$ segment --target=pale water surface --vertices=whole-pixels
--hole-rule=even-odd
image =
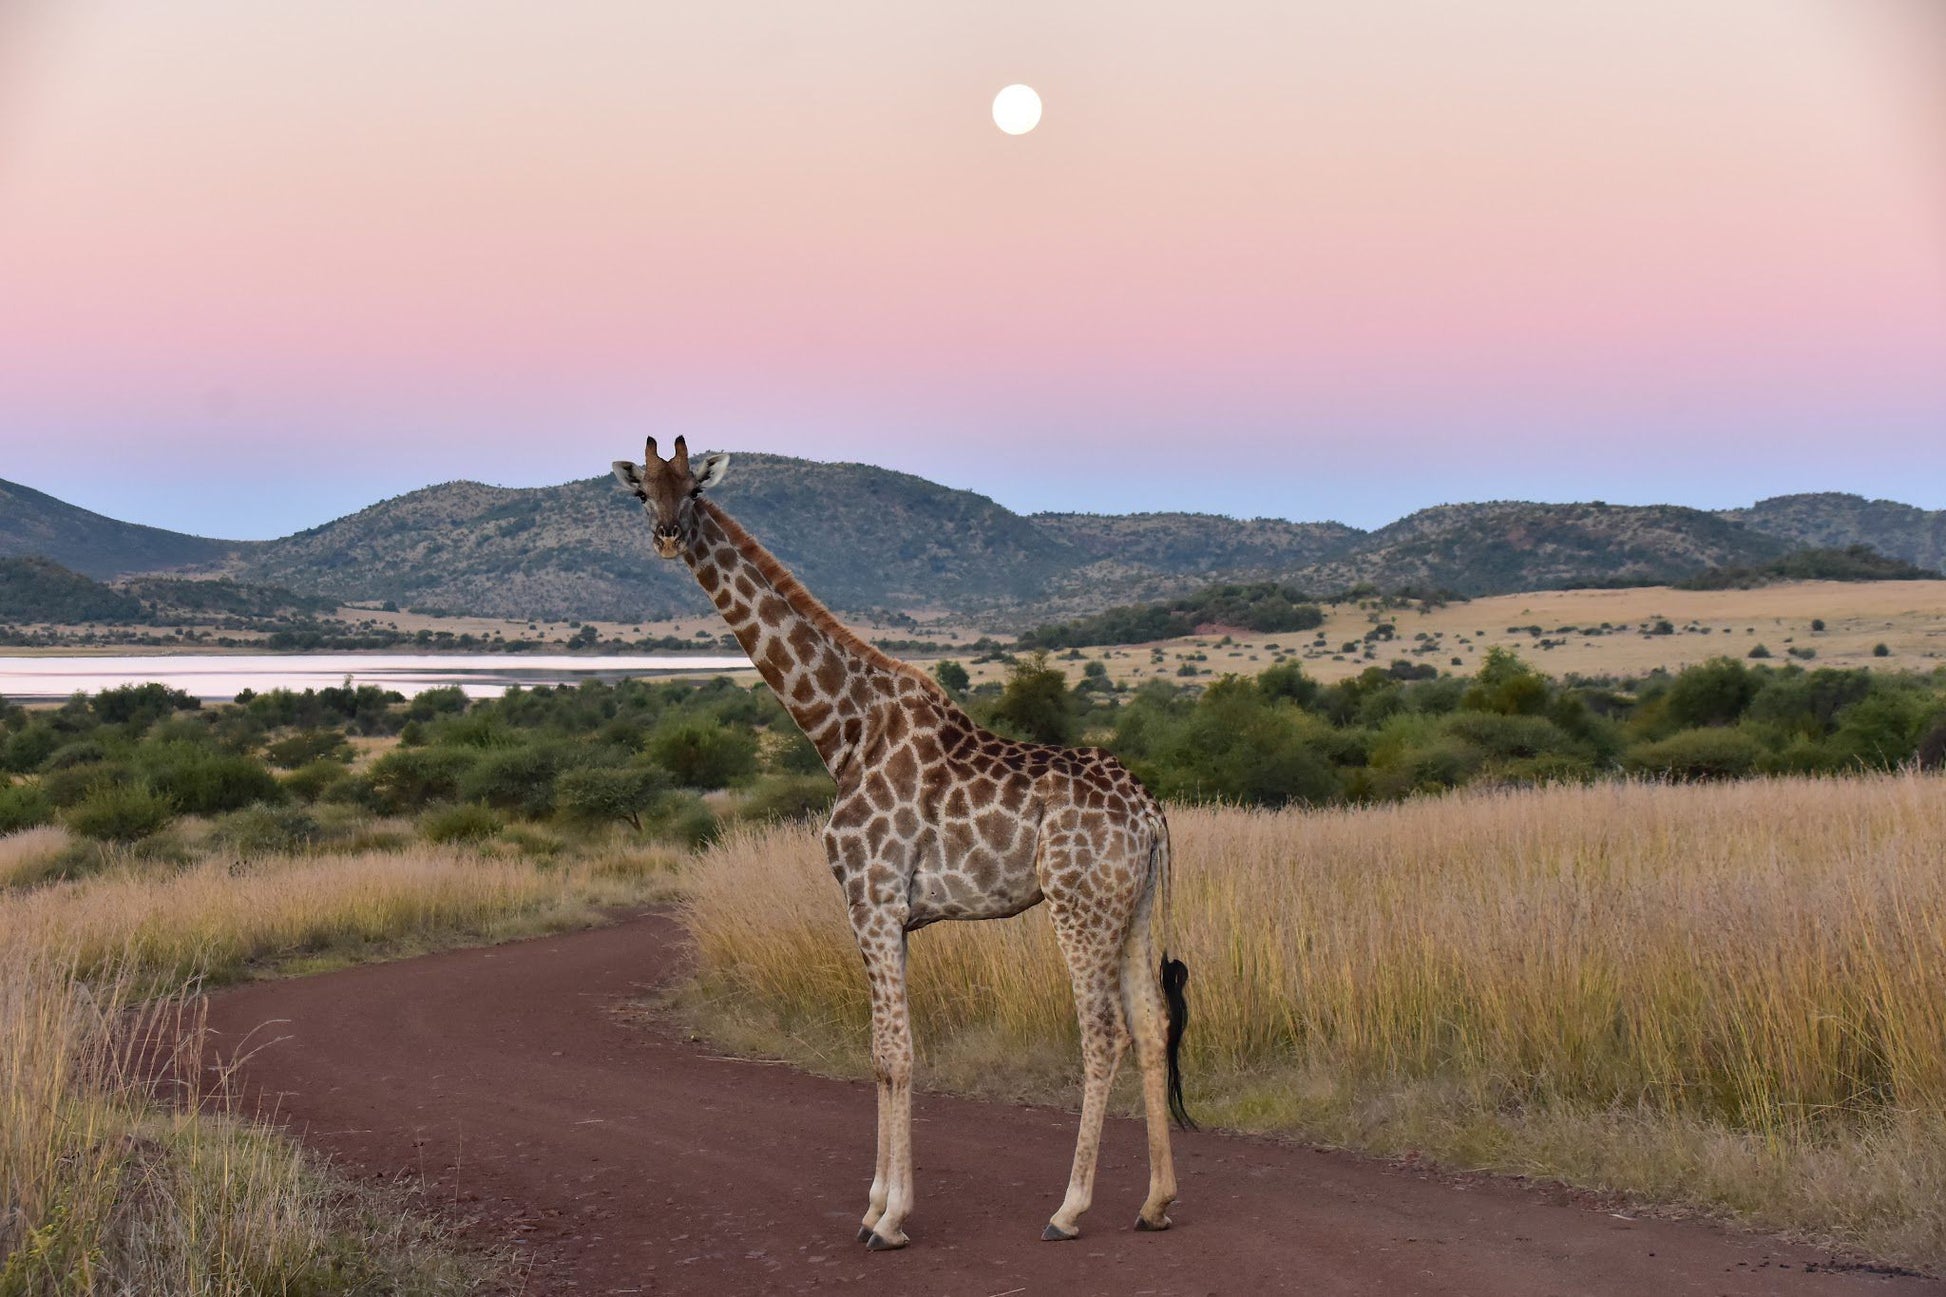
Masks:
[[[513,685],[571,684],[586,680],[721,672],[749,668],[746,657],[725,655],[650,655],[624,656],[443,654],[159,654],[114,656],[0,656],[0,697],[24,700],[59,698],[133,683],[158,682],[206,699],[229,699],[247,688],[261,693],[278,687],[299,690],[352,683],[377,685],[409,696],[430,688],[456,685],[472,697],[496,697]]]

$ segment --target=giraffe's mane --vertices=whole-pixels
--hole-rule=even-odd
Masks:
[[[891,656],[852,630],[815,597],[789,569],[721,507],[706,497],[697,497],[696,505],[722,529],[727,539],[753,565],[781,598],[797,613],[837,645],[874,668],[914,678],[945,702],[951,703],[942,686],[920,668]]]

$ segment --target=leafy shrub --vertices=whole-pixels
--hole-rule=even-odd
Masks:
[[[0,786],[0,836],[45,824],[53,817],[54,807],[40,788],[30,784]]]
[[[623,821],[640,831],[644,814],[651,812],[670,787],[669,777],[661,770],[652,766],[637,764],[626,766],[585,767],[567,771],[560,776],[555,791],[558,808],[570,818],[590,823]]]
[[[436,803],[454,800],[459,794],[460,781],[478,759],[480,753],[464,748],[435,746],[422,748],[396,749],[376,760],[365,777],[375,808],[387,814],[416,812]]]
[[[62,745],[47,755],[41,765],[44,770],[61,770],[100,763],[109,757],[102,744],[93,739],[78,739]]]
[[[1891,651],[1888,644],[1881,642],[1874,645],[1871,651],[1873,656],[1879,658],[1890,657]]]
[[[1638,745],[1624,756],[1625,767],[1632,772],[1685,781],[1738,778],[1753,773],[1764,754],[1761,746],[1755,739],[1739,730],[1717,728],[1686,730],[1660,741]]]
[[[428,841],[441,844],[483,841],[500,833],[504,825],[503,817],[493,808],[473,803],[460,803],[433,809],[422,816],[418,823],[419,833]]]
[[[1477,675],[1475,685],[1467,690],[1461,701],[1463,709],[1507,715],[1534,715],[1545,711],[1549,694],[1548,681],[1507,649],[1496,646],[1489,649]]]
[[[344,765],[334,760],[327,758],[305,764],[284,777],[281,782],[287,792],[301,801],[311,803],[324,799],[335,786],[350,781],[353,777]]]
[[[720,788],[755,772],[757,749],[755,735],[746,730],[728,728],[715,721],[685,718],[663,726],[652,735],[648,747],[649,755],[683,786],[701,789]]]
[[[739,805],[739,813],[746,819],[765,821],[792,820],[822,815],[829,810],[835,795],[835,786],[829,776],[821,775],[765,776],[754,783]]]
[[[52,771],[42,777],[41,790],[55,807],[67,808],[78,804],[97,788],[128,782],[131,777],[130,769],[124,762],[104,761]]]
[[[561,751],[550,745],[534,744],[486,751],[458,780],[458,796],[464,800],[482,803],[526,818],[539,819],[553,813],[556,796],[555,781],[563,763]]]
[[[956,660],[942,660],[935,664],[932,674],[939,684],[954,695],[964,694],[970,683],[970,677],[965,667]]]
[[[315,761],[328,759],[346,763],[351,758],[351,747],[341,732],[333,730],[307,730],[270,744],[265,748],[265,755],[270,764],[281,769],[293,770]]]
[[[212,815],[239,809],[252,804],[281,801],[285,790],[265,766],[252,758],[182,745],[168,745],[161,750],[144,754],[142,762],[154,791],[170,799],[182,813]]]
[[[70,831],[80,836],[100,841],[129,843],[151,836],[166,826],[176,813],[175,805],[170,799],[139,783],[117,782],[94,787],[77,803],[67,809],[63,819]]]
[[[0,745],[0,768],[17,773],[29,773],[39,769],[44,761],[60,746],[60,737],[47,724],[31,724],[8,735],[4,743]]]
[[[1682,728],[1728,725],[1740,718],[1759,692],[1761,680],[1741,662],[1728,658],[1717,658],[1682,670],[1665,695],[1665,704],[1669,718]]]
[[[700,797],[692,793],[677,793],[664,798],[652,816],[645,819],[645,829],[655,837],[693,850],[705,846],[715,838],[720,828],[719,820]]]
[[[319,821],[310,810],[296,806],[253,806],[224,816],[214,824],[211,835],[216,842],[246,857],[275,854],[294,854],[315,848],[323,836]]]
[[[1764,644],[1760,643],[1751,648],[1746,656],[1751,659],[1769,659],[1773,657],[1772,653]]]
[[[1576,744],[1562,729],[1546,717],[1533,715],[1509,715],[1488,712],[1455,714],[1443,721],[1446,732],[1466,742],[1494,759],[1526,758],[1572,752]]]
[[[1064,673],[1049,665],[1046,651],[1040,651],[1016,661],[1010,668],[1007,682],[990,718],[998,726],[1030,741],[1052,744],[1066,744],[1072,741],[1075,722],[1074,701],[1068,690]]]

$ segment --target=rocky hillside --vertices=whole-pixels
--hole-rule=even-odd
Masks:
[[[221,561],[248,545],[238,542],[210,539],[111,519],[22,485],[0,479],[0,557],[38,557],[98,579],[133,572],[153,571]]]
[[[1296,574],[1295,582],[1321,593],[1363,583],[1386,589],[1442,590],[1476,596],[1607,580],[1672,581],[1714,568],[1759,563],[1792,548],[1788,543],[1712,513],[1674,506],[1616,506],[1599,503],[1545,504],[1512,501],[1440,506],[1423,510],[1362,537],[1343,551]]]
[[[1474,595],[1610,581],[1676,581],[1716,569],[1760,567],[1793,550],[1863,545],[1926,567],[1946,566],[1946,514],[1846,495],[1793,495],[1719,513],[1669,506],[1503,502],[1439,505],[1369,533],[1340,524],[1173,513],[1125,515],[1015,514],[984,496],[870,466],[739,454],[718,498],[828,602],[842,611],[949,615],[1005,631],[1189,593],[1216,583],[1272,581],[1321,596],[1358,584]],[[0,482],[0,555],[41,555],[96,577],[176,568],[327,597],[514,618],[650,620],[705,611],[707,606],[682,567],[655,559],[638,505],[606,476],[548,487],[512,489],[458,481],[411,492],[305,532],[265,543],[211,540],[116,522],[22,487]]]
[[[1723,511],[1722,516],[1799,547],[1844,550],[1856,545],[1866,545],[1881,554],[1926,568],[1946,569],[1946,510],[1930,511],[1887,500],[1870,500],[1841,492],[1774,496],[1745,509]]]

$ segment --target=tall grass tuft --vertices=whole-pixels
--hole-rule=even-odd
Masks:
[[[474,1276],[409,1218],[382,1206],[347,1202],[296,1147],[276,1136],[205,1112],[202,1085],[203,1030],[192,1000],[182,995],[139,1002],[128,979],[109,973],[85,985],[62,963],[15,947],[0,957],[0,1267],[0,1294],[11,1297],[95,1292],[229,1294],[285,1292],[467,1291]],[[173,1105],[156,1104],[152,1088],[163,1075],[176,1075],[187,1088]]]
[[[1385,1151],[1419,1148],[1472,1164],[1546,1173],[1733,1208],[1934,1266],[1946,1260],[1946,780],[1912,774],[1861,779],[1778,779],[1705,787],[1630,783],[1465,794],[1375,808],[1272,812],[1182,807],[1171,812],[1177,872],[1165,940],[1192,968],[1191,1103],[1235,1125],[1288,1130]],[[700,951],[699,987],[720,1029],[852,1070],[863,1065],[868,1004],[843,908],[811,829],[730,834],[695,869],[687,915]],[[951,1083],[1021,1093],[1079,1073],[1073,1005],[1052,934],[1039,910],[1003,923],[941,925],[914,936],[911,987],[922,1053]]]

